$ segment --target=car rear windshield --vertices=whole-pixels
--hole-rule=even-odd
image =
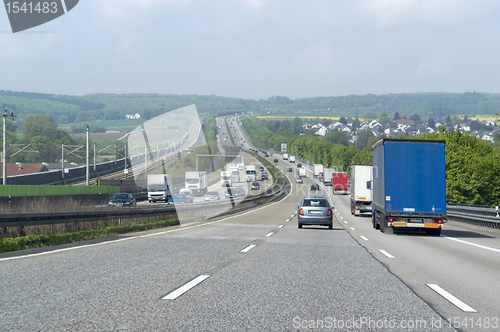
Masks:
[[[322,199],[305,199],[304,202],[303,206],[320,207],[326,207],[328,206],[326,200]]]

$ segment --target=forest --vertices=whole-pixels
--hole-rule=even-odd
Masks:
[[[424,134],[410,137],[411,136],[400,137],[407,139],[445,140],[446,179],[447,199],[448,203],[484,205],[493,206],[500,204],[500,147],[494,146],[472,135],[463,134],[458,131],[450,131],[441,126],[438,132]],[[286,128],[293,130],[294,126],[290,123],[283,125],[282,130],[276,127],[276,122],[261,120],[254,117],[247,117],[242,120],[243,127],[254,145],[266,149],[280,150],[280,143],[287,143],[289,153],[311,162],[345,171],[354,164],[372,164],[371,146],[382,137],[371,137],[364,146],[358,148],[342,138],[343,133],[337,132],[321,138],[310,134],[300,135],[295,135]]]
[[[91,121],[124,119],[126,114],[139,114],[143,120],[147,120],[164,113],[188,105],[195,104],[200,114],[222,115],[240,112],[259,114],[304,114],[318,116],[377,118],[383,113],[390,114],[397,112],[402,116],[419,115],[423,120],[433,116],[436,120],[440,117],[445,118],[449,115],[473,116],[480,115],[490,115],[500,111],[500,94],[494,94],[473,92],[459,93],[427,93],[375,95],[373,94],[292,99],[282,96],[272,96],[267,99],[255,100],[206,95],[141,94],[137,93],[119,94],[93,94],[77,96],[8,91],[0,90],[0,105],[16,115],[19,127],[23,126],[23,121],[30,116],[39,115],[49,115],[57,124],[64,125],[85,123]]]

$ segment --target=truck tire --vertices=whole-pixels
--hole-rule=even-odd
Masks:
[[[440,236],[441,234],[441,229],[426,229],[426,234],[434,236]]]
[[[374,212],[372,215],[372,217],[373,225],[374,229],[378,230],[380,229],[380,225],[378,221],[380,217],[379,216],[378,212]]]
[[[392,234],[394,233],[394,229],[391,227],[387,225],[387,220],[386,222],[385,214],[382,214],[379,218],[380,230],[382,233],[387,234]]]

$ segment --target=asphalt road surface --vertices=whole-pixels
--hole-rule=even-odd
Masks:
[[[330,187],[321,187],[319,194],[325,196],[335,205],[335,228],[306,226],[298,230],[295,205],[309,193],[310,183],[318,181],[307,177],[304,184],[295,184],[296,167],[292,164],[293,172],[287,173],[292,183],[292,192],[282,201],[231,217],[213,219],[205,222],[122,236],[109,239],[49,248],[27,250],[14,254],[0,254],[0,274],[2,299],[0,303],[0,331],[292,331],[297,330],[320,331],[338,330],[347,331],[410,331],[453,330],[453,324],[461,330],[498,330],[499,303],[500,251],[498,230],[451,222],[446,224],[441,237],[428,236],[423,233],[384,234],[372,229],[370,216],[355,217],[350,214],[348,196],[333,196]],[[281,161],[279,167],[286,167],[291,164]]]

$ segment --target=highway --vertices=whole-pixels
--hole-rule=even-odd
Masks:
[[[348,196],[333,196],[330,187],[321,186],[320,194],[328,198],[335,208],[334,230],[310,225],[298,230],[295,207],[303,197],[309,195],[310,184],[318,181],[309,177],[301,184],[295,184],[296,165],[283,161],[276,155],[268,159],[279,158],[278,168],[293,167],[293,172],[284,172],[292,184],[292,192],[282,201],[236,215],[187,225],[120,236],[108,239],[48,248],[28,250],[12,255],[0,254],[0,271],[2,300],[0,304],[0,331],[289,331],[300,330],[317,331],[340,330],[412,331],[455,330],[445,319],[451,318],[461,331],[498,331],[500,300],[500,290],[497,285],[500,274],[500,257],[499,230],[452,222],[446,224],[441,237],[410,233],[388,235],[372,228],[370,215],[355,217],[350,214]],[[469,308],[458,303],[454,304],[436,292],[434,284],[447,291],[477,312],[468,312]],[[242,135],[236,127],[233,135]]]

